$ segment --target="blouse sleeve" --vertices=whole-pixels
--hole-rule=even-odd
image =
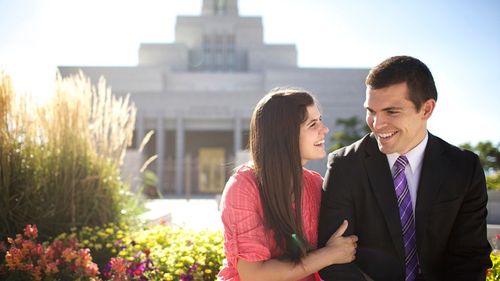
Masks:
[[[221,203],[221,214],[224,231],[224,245],[226,257],[230,263],[236,266],[238,258],[251,262],[271,259],[271,253],[269,241],[264,227],[263,220],[262,209],[260,205],[259,193],[254,178],[244,173],[236,172],[228,181],[224,190]]]

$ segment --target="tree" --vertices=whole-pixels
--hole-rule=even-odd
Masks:
[[[472,151],[478,155],[483,168],[486,174],[486,180],[488,189],[500,190],[500,142],[496,145],[489,141],[479,142],[474,146],[469,143],[461,144],[460,147]]]
[[[473,146],[471,144],[467,143],[460,145],[461,148],[467,149],[472,151],[478,155],[480,159],[482,166],[486,173],[495,173],[500,172],[500,142],[496,145],[489,141],[480,142]]]
[[[356,116],[348,118],[339,118],[336,122],[336,126],[340,127],[341,129],[333,133],[331,139],[332,145],[329,149],[330,152],[342,147],[350,144],[356,141],[362,137],[366,134],[370,132],[369,127],[361,120]]]

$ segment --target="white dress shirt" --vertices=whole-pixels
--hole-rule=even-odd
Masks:
[[[405,154],[409,162],[405,169],[405,173],[407,180],[412,203],[413,211],[413,216],[415,216],[415,209],[417,197],[417,193],[419,182],[422,166],[422,161],[424,156],[424,152],[428,141],[428,133],[426,132],[424,139],[415,147],[411,150]],[[394,176],[395,170],[393,166],[400,154],[396,153],[391,154],[386,154],[390,166],[392,175]]]

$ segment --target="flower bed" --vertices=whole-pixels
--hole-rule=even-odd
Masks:
[[[215,280],[224,258],[222,232],[205,231],[195,231],[161,225],[137,227],[132,229],[123,224],[108,224],[102,227],[85,227],[79,230],[73,229],[68,233],[63,233],[50,242],[41,243],[37,242],[38,231],[36,226],[27,225],[23,234],[19,234],[14,238],[9,238],[7,243],[0,243],[0,280],[42,280],[46,281],[61,280],[79,280],[83,281],[112,280],[116,281],[135,280],[179,280],[184,281],[207,280]],[[488,270],[487,281],[500,281],[500,251],[494,250],[491,255],[493,267]]]
[[[78,231],[74,229],[69,233],[61,234],[51,242],[36,243],[37,231],[35,226],[27,226],[24,235],[17,234],[16,239],[9,239],[8,244],[0,248],[0,279],[19,280],[95,280],[215,280],[223,261],[222,233],[210,231],[194,231],[160,225],[143,228],[131,229],[124,225],[109,224],[103,227],[84,227]]]

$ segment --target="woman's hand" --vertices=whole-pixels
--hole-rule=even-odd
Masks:
[[[348,236],[346,237],[342,236],[348,227],[348,223],[345,219],[344,221],[326,243],[325,248],[332,254],[328,255],[332,258],[332,264],[339,264],[352,262],[355,258],[358,237],[354,235]]]
[[[353,235],[346,237],[341,236],[345,233],[348,226],[347,220],[342,224],[330,238],[324,247],[308,253],[305,257],[303,257],[301,263],[277,259],[271,259],[263,261],[256,261],[252,262],[242,259],[238,259],[237,268],[240,278],[245,281],[260,280],[299,280],[304,278],[323,268],[332,264],[338,264],[351,262],[355,259],[357,237]]]

